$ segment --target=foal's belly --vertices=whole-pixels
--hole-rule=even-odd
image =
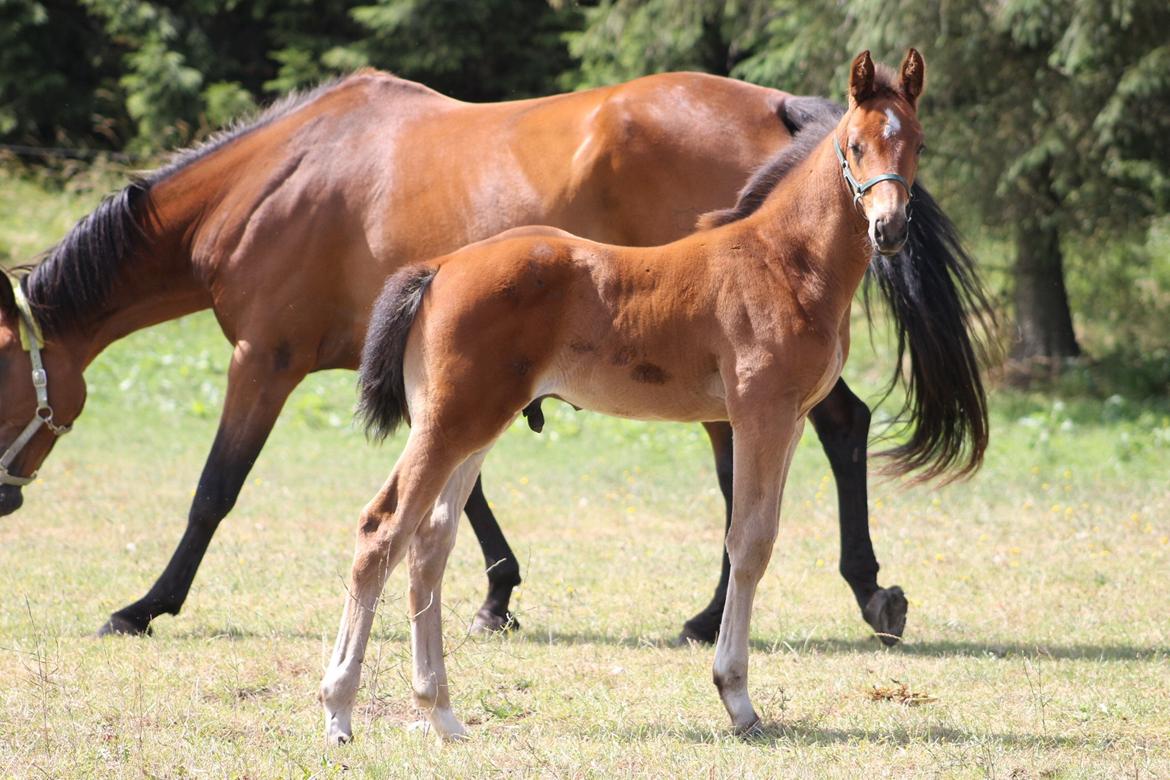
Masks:
[[[633,365],[623,371],[605,370],[582,371],[570,376],[567,372],[553,372],[541,378],[534,396],[554,395],[577,407],[613,416],[642,420],[697,422],[727,420],[727,411],[722,395],[722,384],[717,375],[706,378],[679,377],[660,367],[649,365]]]

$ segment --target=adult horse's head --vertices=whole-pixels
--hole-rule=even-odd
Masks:
[[[920,154],[924,147],[922,129],[917,119],[917,102],[924,89],[925,66],[922,56],[914,49],[909,49],[897,74],[875,72],[875,67],[868,50],[857,56],[851,65],[849,107],[843,131],[839,129],[834,140],[843,176],[857,204],[869,222],[869,237],[875,249],[884,255],[894,255],[904,246],[908,232],[907,208]]]
[[[52,341],[46,342],[32,310],[15,280],[3,276],[0,280],[0,516],[15,512],[23,502],[21,488],[35,478],[37,470],[60,436],[67,432],[72,422],[81,412],[87,394],[81,367],[69,352]]]

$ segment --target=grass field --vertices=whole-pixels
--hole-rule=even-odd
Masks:
[[[911,603],[905,644],[889,650],[870,637],[836,568],[836,506],[828,468],[810,431],[802,442],[786,493],[779,540],[756,603],[750,685],[768,727],[748,742],[732,736],[710,676],[712,650],[671,644],[683,620],[706,602],[717,575],[722,508],[699,427],[622,422],[553,407],[543,436],[516,426],[488,458],[485,488],[517,551],[526,578],[513,603],[524,630],[507,638],[467,639],[464,630],[483,595],[482,557],[464,527],[446,577],[445,633],[455,710],[470,726],[472,740],[443,748],[412,730],[404,575],[393,575],[376,627],[355,719],[355,744],[326,748],[316,690],[337,627],[357,512],[389,472],[402,438],[372,448],[350,424],[354,377],[345,373],[315,376],[299,389],[208,555],[182,616],[157,620],[153,639],[91,639],[109,612],[145,593],[178,540],[198,473],[214,432],[229,350],[209,316],[200,315],[137,334],[114,346],[88,371],[90,401],[75,431],[58,445],[18,514],[0,520],[0,777],[664,776],[765,777],[1170,777],[1170,403],[1132,398],[1053,397],[996,390],[993,399],[993,442],[984,470],[972,481],[943,489],[874,481],[870,507],[883,584],[903,585]],[[95,201],[91,191],[55,192],[0,172],[0,260],[27,259]],[[845,376],[872,393],[889,367],[860,344]]]

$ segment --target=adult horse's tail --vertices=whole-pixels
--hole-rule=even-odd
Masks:
[[[879,454],[891,459],[887,471],[898,475],[918,471],[921,481],[943,476],[954,479],[972,474],[981,464],[988,441],[988,414],[980,367],[988,358],[996,324],[994,309],[972,259],[963,246],[954,225],[926,189],[917,182],[912,187],[911,218],[907,246],[894,257],[872,256],[864,292],[867,315],[874,285],[886,301],[894,324],[897,347],[896,369],[886,390],[887,395],[900,383],[905,386],[905,399],[895,419],[905,421],[910,433],[903,443]],[[824,98],[795,96],[787,99],[780,118],[801,143],[801,130],[808,130],[820,139],[844,113],[846,107]],[[909,371],[903,368],[909,355]]]
[[[905,442],[879,454],[891,460],[888,471],[899,475],[915,471],[923,481],[947,474],[952,479],[970,475],[980,467],[988,441],[988,411],[980,370],[989,355],[989,341],[996,327],[995,313],[972,259],[963,247],[955,227],[923,185],[915,183],[910,207],[912,216],[906,248],[894,257],[873,256],[865,290],[867,314],[874,284],[885,300],[894,322],[897,347],[896,369],[886,393],[902,382],[907,393],[897,418],[909,418],[910,432]],[[904,358],[909,354],[909,371],[904,371]]]
[[[375,304],[368,329],[359,370],[358,385],[359,399],[357,413],[362,420],[368,435],[380,441],[396,430],[403,420],[409,421],[403,369],[407,339],[427,287],[437,272],[436,268],[416,265],[401,269],[389,278]]]

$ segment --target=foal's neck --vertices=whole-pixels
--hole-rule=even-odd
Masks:
[[[773,275],[789,279],[788,286],[806,311],[824,312],[836,321],[847,312],[868,265],[872,250],[867,234],[867,223],[854,204],[842,178],[832,146],[835,128],[804,160],[793,168],[769,195],[759,210],[744,221],[745,228],[752,230],[769,248],[766,261]]]

